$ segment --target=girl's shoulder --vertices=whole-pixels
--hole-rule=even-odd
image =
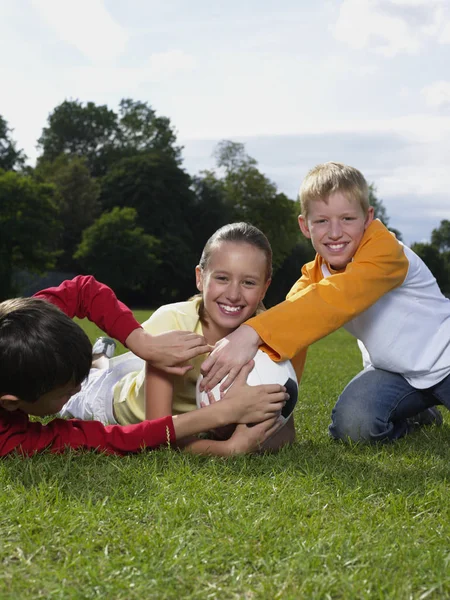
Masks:
[[[199,320],[198,309],[200,298],[195,298],[186,301],[167,304],[158,308],[142,326],[152,334],[152,329],[157,326],[159,331],[166,331],[174,329],[193,331],[197,331]]]
[[[171,303],[163,305],[156,310],[153,314],[171,314],[190,315],[188,316],[195,315],[198,317],[198,309],[200,301],[200,296],[198,297],[194,297],[186,301]]]

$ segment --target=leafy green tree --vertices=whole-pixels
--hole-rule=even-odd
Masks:
[[[272,278],[272,282],[268,289],[264,302],[266,307],[270,307],[285,300],[287,294],[293,285],[301,275],[301,269],[303,265],[314,259],[315,252],[309,240],[300,235],[296,244]]]
[[[433,230],[431,236],[431,244],[437,248],[439,252],[446,253],[450,253],[450,220],[442,220],[439,227]]]
[[[421,257],[430,269],[435,277],[442,291],[447,294],[450,294],[450,220],[442,220],[438,228],[433,229],[431,236],[431,243],[416,243],[412,245],[412,249]]]
[[[275,184],[259,171],[255,159],[247,155],[243,144],[229,141],[221,141],[214,152],[218,168],[223,170],[224,174],[222,182],[225,203],[230,207],[233,220],[238,221],[247,221],[259,228],[266,234],[272,245],[274,269],[276,271],[291,252],[297,241],[298,237],[297,214],[298,206],[283,194],[278,192]]]
[[[35,171],[35,177],[54,184],[56,191],[56,199],[59,209],[59,218],[62,224],[62,229],[59,242],[59,246],[62,251],[57,264],[58,269],[65,271],[77,271],[79,267],[73,257],[77,247],[81,240],[82,232],[93,223],[99,212],[100,206],[98,201],[100,193],[100,183],[91,177],[84,160],[75,156],[61,155],[51,163],[43,161]]]
[[[450,293],[450,266],[446,254],[439,251],[439,249],[435,244],[421,243],[415,243],[411,245],[411,249],[423,260],[433,274],[439,286],[444,293]]]
[[[192,232],[190,228],[194,206],[194,195],[190,187],[191,180],[172,157],[161,153],[149,153],[123,159],[115,164],[102,181],[101,202],[103,211],[117,206],[121,207],[128,206],[136,209],[139,226],[143,228],[144,232],[159,239],[161,243],[158,256],[162,260],[154,276],[153,283],[146,292],[146,300],[155,303],[167,302],[173,299],[185,299],[192,291],[193,272],[198,258],[195,254]],[[168,284],[174,292],[167,295]],[[184,265],[183,270],[178,267]]]
[[[91,102],[84,104],[77,100],[67,100],[55,108],[48,118],[48,126],[44,128],[38,143],[42,153],[39,159],[52,162],[61,154],[67,154],[85,159],[90,172],[94,176],[104,175],[112,165],[123,158],[151,151],[166,153],[176,161],[180,160],[181,149],[175,146],[176,137],[168,119],[164,117],[157,117],[155,111],[146,103],[125,99],[120,102],[118,114],[105,105],[99,106]]]
[[[159,262],[157,256],[159,243],[156,238],[145,233],[142,227],[138,226],[138,216],[135,209],[128,207],[121,208],[115,207],[109,212],[105,212],[89,227],[84,231],[82,239],[75,256],[81,265],[84,271],[94,274],[97,278],[111,286],[120,296],[127,297],[128,290],[142,290],[151,280]]]
[[[17,150],[16,144],[12,139],[10,134],[11,132],[6,121],[0,115],[0,169],[7,171],[18,169],[23,167],[25,162],[25,156],[22,150]]]
[[[156,113],[148,103],[126,99],[122,99],[119,105],[119,127],[120,135],[119,154],[120,158],[141,153],[158,152],[166,154],[179,163],[181,162],[181,148],[176,146],[176,136],[168,117],[158,117]]]
[[[190,177],[178,165],[172,158],[160,153],[147,153],[123,159],[116,163],[102,180],[100,202],[102,210],[108,210],[117,206],[121,207],[128,206],[136,209],[140,224],[146,232],[159,237],[163,236],[169,229],[179,231],[182,237],[186,214],[193,203],[193,194],[190,188]]]
[[[12,172],[0,171],[0,298],[4,299],[13,296],[17,291],[13,283],[13,274],[15,270],[22,269],[37,273],[42,272],[53,267],[57,257],[56,242],[59,232],[58,211],[54,196],[54,189],[52,185],[36,183],[31,177]]]
[[[150,300],[152,304],[157,305],[164,303],[185,300],[197,293],[195,282],[195,267],[198,262],[199,257],[194,255],[192,250],[192,246],[187,244],[186,240],[180,238],[175,231],[168,231],[165,236],[161,239],[160,251],[158,255],[160,260],[160,265],[155,274],[152,284],[148,289],[148,293],[146,297],[147,302]]]
[[[213,155],[216,160],[217,166],[223,168],[225,171],[226,175],[241,172],[247,169],[256,168],[257,161],[245,153],[245,145],[241,143],[228,140],[223,140],[218,143],[213,153]]]
[[[88,102],[85,106],[77,100],[66,100],[55,108],[48,118],[48,127],[44,128],[41,136],[37,142],[42,151],[41,159],[52,163],[60,154],[67,154],[85,159],[92,174],[97,175],[101,170],[104,154],[116,143],[119,136],[119,131],[116,113],[109,109],[106,105],[98,106],[92,102]]]
[[[376,196],[376,188],[373,183],[369,185],[369,202],[372,207],[373,205],[375,218],[378,218],[390,231],[394,233],[398,240],[402,241],[402,236],[401,232],[394,228],[389,225],[389,219],[387,215],[387,212],[382,200]]]
[[[190,211],[186,215],[189,226],[192,233],[194,254],[198,262],[205,244],[211,235],[218,229],[224,225],[233,221],[233,211],[231,206],[226,203],[224,188],[222,181],[218,180],[213,173],[206,171],[199,176],[193,177],[191,186],[194,196],[194,205]]]

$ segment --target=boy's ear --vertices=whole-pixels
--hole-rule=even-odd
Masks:
[[[365,221],[364,225],[364,229],[365,231],[370,224],[371,224],[374,219],[374,208],[371,206],[369,206]]]
[[[5,395],[0,396],[0,407],[10,412],[12,412],[18,409],[19,404],[20,400],[18,397],[11,395],[7,394],[3,394]]]
[[[202,271],[199,265],[197,265],[195,269],[196,282],[196,286],[198,290],[198,291],[202,292],[203,290],[203,276]]]
[[[298,220],[299,226],[301,231],[306,238],[310,239],[311,235],[309,230],[305,216],[301,215],[299,215]]]

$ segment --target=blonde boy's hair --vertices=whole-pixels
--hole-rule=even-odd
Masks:
[[[360,204],[365,214],[367,213],[369,206],[369,187],[362,173],[355,168],[338,162],[327,162],[316,166],[309,171],[302,183],[299,193],[299,197],[301,208],[301,214],[306,217],[310,208],[312,201],[318,200],[322,200],[327,204],[328,198],[332,193],[341,192],[349,196]]]

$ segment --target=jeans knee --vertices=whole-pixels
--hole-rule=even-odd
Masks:
[[[358,402],[348,398],[345,400],[341,397],[332,412],[332,421],[329,427],[329,433],[335,439],[346,441],[361,442],[369,443],[382,441],[387,439],[391,436],[392,423],[385,422],[375,413],[364,407]]]
[[[329,434],[335,439],[346,441],[350,440],[355,442],[370,441],[370,432],[371,428],[366,418],[362,415],[357,415],[347,412],[340,409],[334,409],[332,415],[332,421],[329,427]]]

